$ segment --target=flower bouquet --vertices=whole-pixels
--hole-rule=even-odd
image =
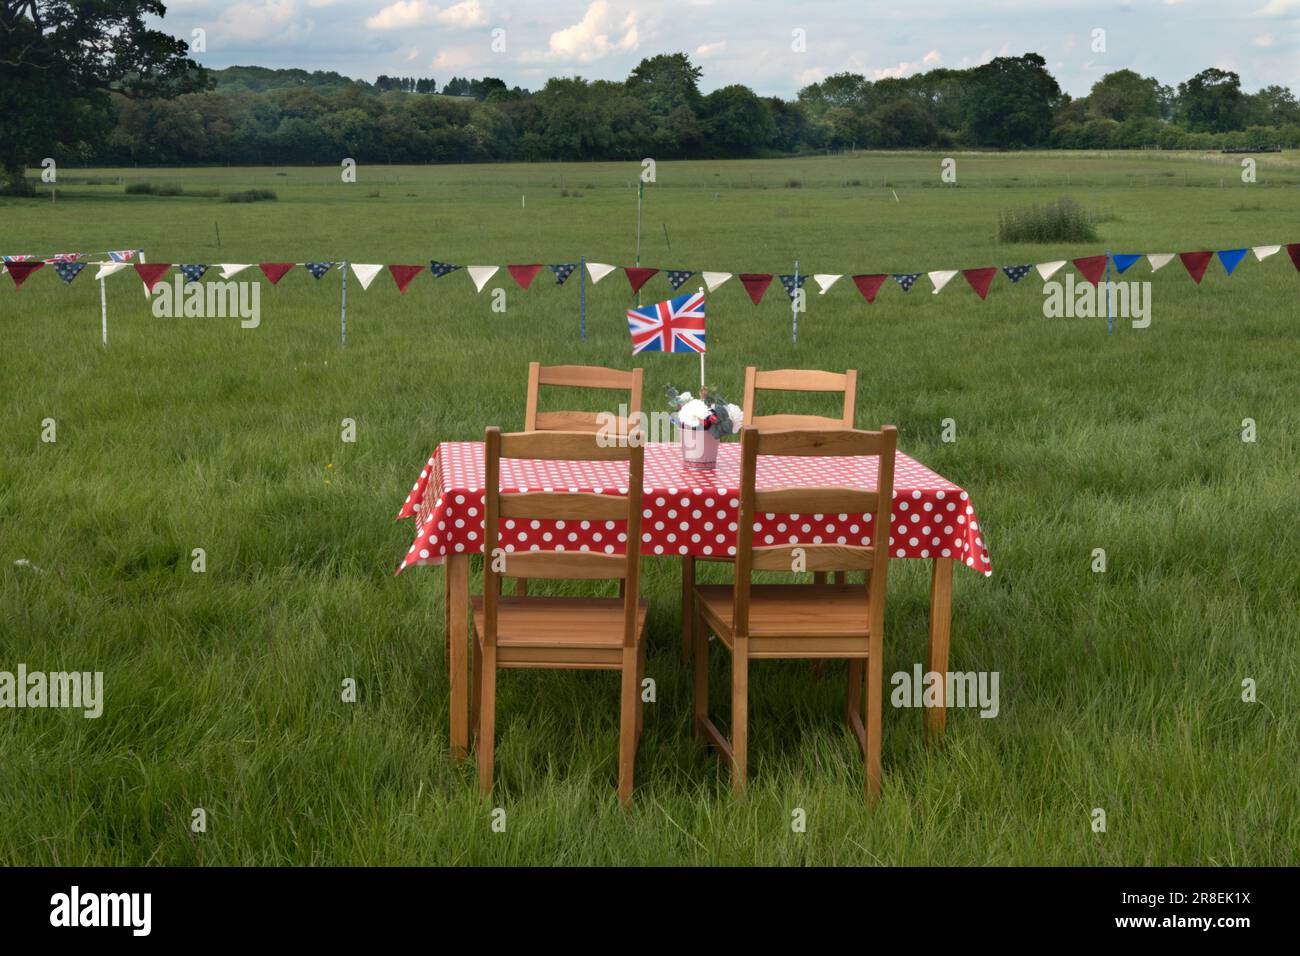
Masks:
[[[712,470],[716,465],[719,439],[740,431],[743,423],[742,409],[727,402],[721,395],[706,388],[701,388],[699,397],[668,387],[666,393],[671,410],[670,419],[678,428],[681,441],[684,468],[700,470]]]

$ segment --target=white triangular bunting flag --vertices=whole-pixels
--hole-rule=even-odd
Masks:
[[[101,279],[129,267],[127,263],[119,262],[101,262],[94,279]]]
[[[1252,249],[1258,261],[1262,261],[1266,258],[1280,252],[1281,245],[1267,245],[1263,246],[1257,246]]]
[[[701,273],[703,279],[709,292],[713,292],[732,277],[732,273],[722,272],[706,272]]]
[[[820,294],[824,295],[842,276],[842,274],[814,274],[813,278],[820,288]]]
[[[476,287],[476,291],[481,292],[486,283],[499,271],[500,266],[476,266],[472,265],[467,267],[467,271]]]
[[[1153,272],[1157,271],[1161,268],[1169,263],[1174,258],[1174,254],[1148,254],[1147,258],[1151,266]]]
[[[942,271],[932,271],[927,274],[934,285],[933,294],[938,294],[947,283],[957,274],[957,270],[944,270]]]
[[[596,284],[609,274],[615,270],[615,266],[603,263],[589,262],[587,268],[593,283]]]
[[[220,274],[222,279],[229,279],[241,271],[250,267],[250,264],[242,264],[222,263],[220,266],[221,270]]]
[[[1046,281],[1067,263],[1064,259],[1050,262],[1040,263],[1035,266],[1042,279]]]
[[[375,277],[383,268],[383,264],[366,264],[350,263],[354,275],[361,284],[363,290],[367,290],[369,286]]]

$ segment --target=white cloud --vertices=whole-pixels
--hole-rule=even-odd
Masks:
[[[266,40],[282,41],[300,38],[312,30],[313,22],[300,11],[296,0],[262,0],[262,2],[241,2],[226,7],[219,20],[219,34],[222,39],[254,43]]]
[[[433,24],[439,24],[464,29],[482,25],[487,21],[479,0],[464,0],[444,9],[426,0],[399,0],[384,7],[376,14],[366,19],[366,27],[375,30],[397,30]]]
[[[552,33],[549,38],[547,51],[541,54],[527,53],[520,58],[525,62],[540,59],[587,63],[615,53],[637,50],[639,39],[636,14],[630,11],[619,25],[610,11],[608,0],[596,0],[589,4],[581,20],[576,24]],[[622,36],[611,38],[620,31]]]
[[[1265,6],[1253,12],[1251,17],[1285,17],[1295,15],[1300,15],[1300,0],[1270,0]]]
[[[715,55],[725,51],[727,44],[726,40],[722,40],[717,42],[700,45],[695,51],[697,56],[702,57],[707,57]]]
[[[429,65],[429,69],[445,71],[451,69],[459,69],[475,65],[479,62],[478,50],[463,49],[451,49],[439,51]]]
[[[936,50],[931,50],[923,56],[919,62],[913,61],[901,61],[896,66],[871,70],[872,78],[876,80],[888,78],[901,78],[912,73],[918,72],[922,67],[933,67],[939,65],[942,61],[942,55]]]
[[[1269,48],[1275,45],[1276,41],[1274,36],[1270,34],[1265,34],[1255,37],[1252,41],[1254,45],[1263,48]]]

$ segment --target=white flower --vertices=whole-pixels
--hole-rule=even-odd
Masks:
[[[731,424],[731,433],[738,433],[743,425],[743,413],[742,409],[734,404],[728,404],[726,408]]]
[[[677,394],[676,401],[680,408],[680,406],[692,401],[692,395],[688,392],[682,392]]]
[[[710,408],[706,403],[698,399],[690,399],[678,411],[679,422],[686,428],[699,428],[710,415]]]

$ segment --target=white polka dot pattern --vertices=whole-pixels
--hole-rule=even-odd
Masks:
[[[641,553],[648,555],[730,556],[735,554],[739,487],[739,443],[721,443],[715,472],[688,471],[681,466],[681,449],[677,443],[647,443],[645,456]],[[427,463],[397,517],[417,517],[417,534],[397,573],[412,565],[439,564],[448,553],[482,552],[484,460],[482,442],[441,443]],[[988,576],[992,567],[980,524],[966,492],[899,451],[895,461],[895,484],[889,545],[892,558],[951,558]],[[624,463],[502,460],[501,485],[503,492],[552,491],[626,494],[627,468]],[[509,519],[501,521],[500,542],[507,552],[529,550],[575,550],[623,553],[626,541],[625,522]],[[875,488],[877,467],[875,458],[764,457],[760,461],[756,484],[761,490],[810,485]],[[765,515],[756,517],[755,545],[835,543],[870,545],[872,515],[855,514]]]

